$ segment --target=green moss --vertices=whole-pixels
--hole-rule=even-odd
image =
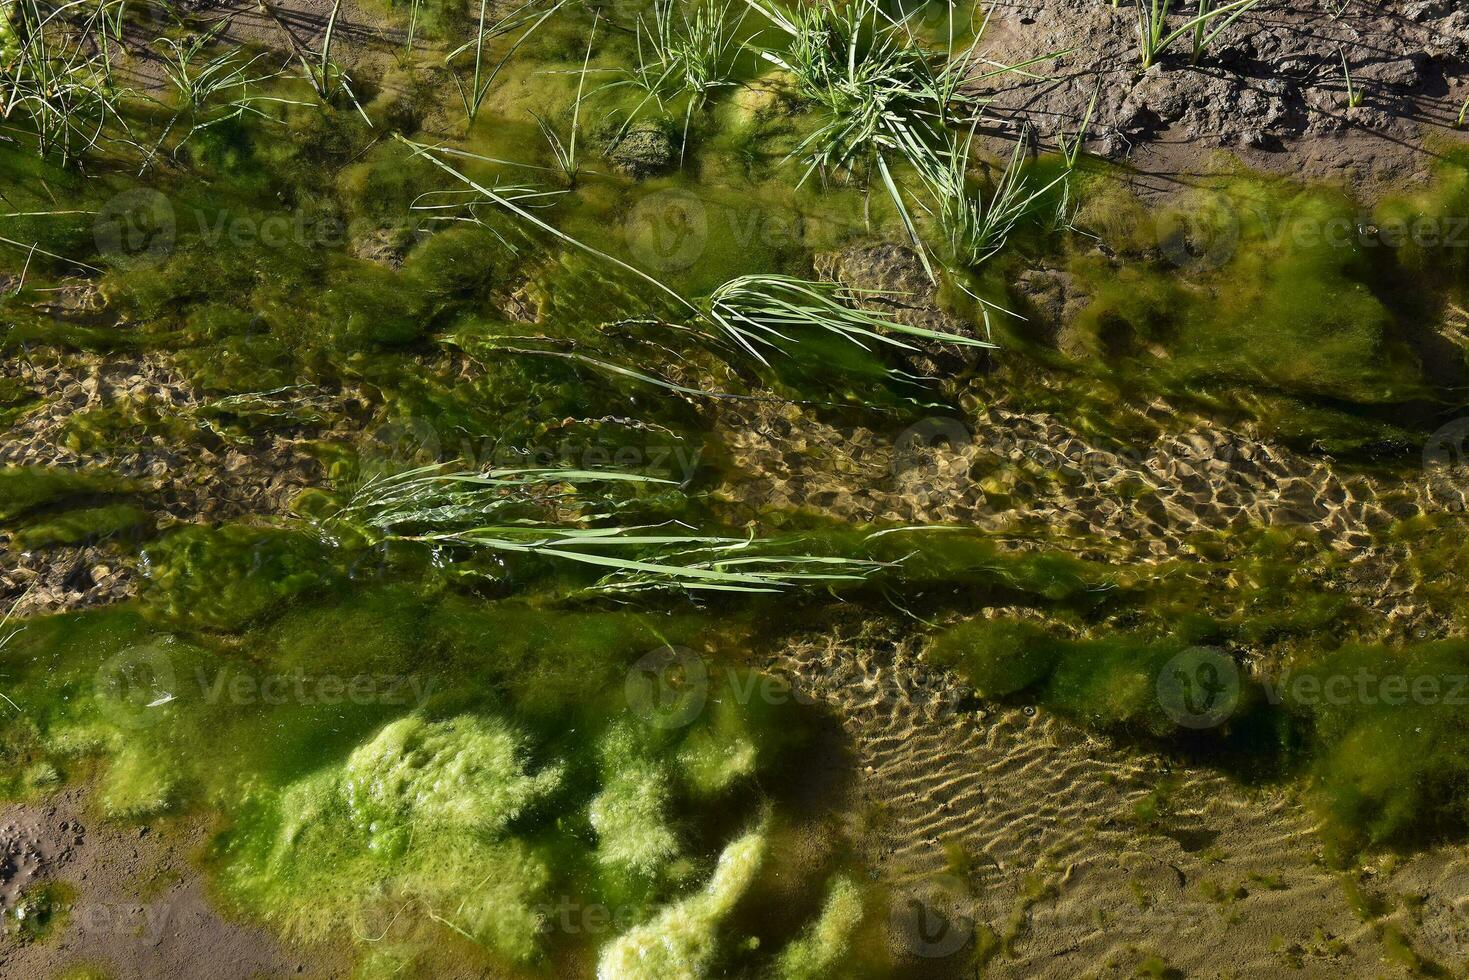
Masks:
[[[1435,385],[1460,383],[1454,371],[1445,372],[1438,352],[1430,365],[1415,298],[1396,295],[1392,252],[1359,231],[1364,222],[1357,204],[1338,193],[1276,181],[1241,177],[1220,182],[1167,209],[1143,212],[1110,180],[1088,181],[1077,222],[1110,244],[1109,256],[1078,248],[1067,259],[1072,292],[1090,300],[1062,329],[1058,344],[1076,369],[1132,400],[1154,393],[1213,414],[1252,418],[1263,424],[1266,432],[1297,444],[1355,452],[1378,452],[1411,439],[1403,425],[1414,417],[1385,408],[1432,396]]]
[[[113,537],[139,530],[152,523],[149,515],[138,507],[127,504],[115,504],[64,512],[32,522],[15,534],[16,544],[27,550],[62,545],[71,545]]]
[[[127,482],[103,471],[91,470],[78,470],[33,466],[0,467],[0,521],[9,521],[42,507],[53,506],[64,502],[125,492],[131,488]]]
[[[150,600],[161,614],[184,623],[215,628],[238,628],[281,608],[284,603],[323,587],[335,579],[324,549],[318,541],[298,532],[230,525],[219,528],[190,527],[174,532],[148,547],[144,554],[143,568],[147,577]]]
[[[600,953],[597,970],[599,977],[614,980],[694,980],[707,974],[719,951],[720,926],[754,882],[763,861],[765,845],[764,835],[758,830],[743,835],[725,848],[709,881],[703,889],[667,907],[651,920],[634,928],[606,945]]]
[[[516,260],[504,240],[486,228],[477,226],[450,227],[430,236],[407,256],[403,268],[409,287],[422,292],[426,305],[437,314],[457,308],[472,308],[488,299],[492,290],[505,284],[508,270],[514,268]]]
[[[815,980],[834,975],[850,951],[851,941],[864,916],[861,890],[851,878],[838,875],[829,883],[826,898],[819,916],[801,935],[780,954],[777,965],[777,975],[784,980]]]

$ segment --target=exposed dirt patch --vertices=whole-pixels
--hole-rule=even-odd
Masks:
[[[1265,172],[1341,181],[1366,194],[1425,175],[1436,156],[1434,141],[1462,142],[1454,123],[1469,92],[1469,11],[1453,0],[1374,2],[1357,0],[1264,0],[1223,32],[1196,65],[1191,63],[1191,38],[1183,38],[1148,72],[1139,67],[1136,3],[1112,4],[1097,0],[1010,0],[995,4],[986,47],[989,57],[1010,65],[1057,51],[1071,51],[1059,61],[1035,68],[1038,80],[1001,76],[985,89],[993,98],[990,115],[1001,122],[992,132],[1010,138],[1030,127],[1044,146],[1077,130],[1095,91],[1098,95],[1087,150],[1137,167],[1140,188],[1161,194],[1228,165],[1224,152]],[[1343,54],[1362,100],[1358,107],[1349,107]],[[1194,2],[1179,5],[1170,27],[1182,25],[1197,9]]]
[[[9,806],[0,811],[0,848],[7,857],[0,869],[0,902],[3,906],[5,930],[0,937],[0,976],[46,978],[72,966],[90,965],[119,980],[159,980],[165,978],[225,980],[290,976],[333,977],[346,975],[346,968],[326,950],[298,950],[287,947],[264,929],[228,921],[212,909],[201,874],[190,864],[190,856],[203,845],[209,831],[198,819],[157,829],[115,824],[93,817],[86,805],[86,790],[74,786],[41,803]],[[14,912],[23,893],[44,883],[64,884],[68,898],[51,912],[53,927],[44,938],[28,941],[18,929]]]

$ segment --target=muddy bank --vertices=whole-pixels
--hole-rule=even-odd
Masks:
[[[214,909],[203,877],[190,861],[211,835],[202,818],[179,818],[155,827],[112,823],[97,817],[87,805],[87,789],[73,786],[39,803],[8,805],[0,811],[0,906],[5,928],[0,937],[0,974],[10,977],[49,977],[70,969],[91,968],[117,980],[208,977],[231,980],[270,976],[338,977],[347,975],[347,967],[324,951],[303,952],[286,946],[263,928],[231,922]]]
[[[1148,71],[1139,66],[1136,7],[1131,4],[1033,0],[997,3],[987,38],[993,58],[1011,65],[1058,51],[1070,52],[1056,62],[1033,69],[1040,79],[1002,77],[986,88],[991,116],[1004,123],[995,134],[1011,137],[1029,127],[1041,145],[1053,145],[1058,134],[1074,135],[1095,92],[1097,99],[1087,150],[1136,168],[1139,188],[1163,195],[1238,161],[1266,173],[1338,181],[1365,195],[1426,177],[1443,147],[1464,143],[1457,121],[1469,90],[1469,12],[1447,0],[1377,3],[1360,0],[1265,0],[1247,11],[1193,64],[1190,38],[1182,38]],[[1350,105],[1343,56],[1361,104]],[[1190,3],[1171,23],[1182,23],[1195,8]]]

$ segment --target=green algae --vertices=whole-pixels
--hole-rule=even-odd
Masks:
[[[6,915],[15,919],[13,928],[22,943],[43,942],[64,929],[74,898],[74,892],[68,885],[55,882],[45,882],[32,885],[21,892],[14,902],[13,908],[7,910]],[[12,928],[7,922],[7,933]]]
[[[643,746],[638,745],[639,732],[626,725],[613,727],[600,746],[604,785],[589,805],[589,821],[597,836],[597,861],[610,868],[641,877],[652,877],[680,852],[680,843],[670,823],[671,772]]]
[[[1100,639],[1066,639],[1032,623],[997,620],[964,622],[937,636],[928,653],[935,661],[954,669],[984,697],[1000,700],[1029,699],[1103,729],[1157,739],[1195,759],[1245,774],[1304,773],[1311,800],[1323,821],[1323,838],[1332,861],[1345,862],[1368,847],[1401,847],[1463,833],[1469,824],[1462,791],[1469,777],[1462,705],[1469,697],[1469,663],[1463,643],[1453,641],[1393,647],[1351,644],[1332,650],[1312,649],[1260,679],[1238,673],[1228,714],[1200,733],[1166,712],[1160,685],[1188,645],[1184,639],[1150,640],[1121,633]]]
[[[777,966],[777,975],[784,980],[815,980],[832,975],[849,953],[853,936],[865,915],[861,889],[849,877],[837,876],[830,881],[820,915],[799,938],[781,952]]]
[[[543,859],[505,832],[511,822],[557,787],[561,772],[552,766],[527,774],[520,735],[501,719],[463,715],[434,722],[412,715],[393,722],[348,757],[340,770],[315,773],[284,788],[279,797],[279,831],[257,863],[231,865],[225,872],[227,885],[249,896],[259,893],[258,907],[271,916],[288,916],[290,932],[319,939],[326,929],[390,886],[395,896],[422,901],[454,927],[513,961],[533,955],[536,923],[532,905],[550,876]]]
[[[640,653],[670,639],[692,640],[706,623],[627,613],[566,613],[377,585],[366,592],[287,605],[238,635],[157,633],[160,611],[114,610],[41,619],[17,638],[6,687],[26,713],[5,723],[19,758],[73,772],[98,771],[98,802],[114,820],[139,820],[202,805],[223,808],[230,826],[212,846],[209,864],[229,900],[298,937],[325,937],[345,928],[377,933],[406,900],[415,910],[399,937],[413,948],[441,927],[497,961],[534,964],[578,936],[547,935],[547,909],[564,893],[639,909],[639,920],[650,918],[703,867],[702,850],[755,801],[732,789],[771,770],[801,728],[785,708],[746,701],[755,684],[710,672],[709,709],[679,728],[653,728],[628,710],[627,667]],[[645,765],[665,776],[660,819],[680,832],[659,857],[666,870],[651,889],[600,869],[620,827],[642,832],[627,815]],[[205,626],[215,621],[179,610],[170,621]],[[730,758],[714,757],[724,745],[744,746]]]
[[[143,567],[152,599],[164,616],[186,623],[220,629],[237,629],[277,610],[294,598],[328,586],[337,577],[320,542],[308,535],[289,530],[228,525],[218,528],[184,527],[150,544],[143,554]]]
[[[764,858],[765,839],[757,829],[731,842],[720,855],[713,874],[703,889],[666,907],[654,920],[634,928],[611,942],[600,953],[597,975],[618,980],[694,980],[707,974],[716,956],[719,926],[754,882]]]
[[[132,483],[100,470],[83,470],[36,466],[0,466],[0,521],[9,522],[40,510],[128,492],[135,488]]]

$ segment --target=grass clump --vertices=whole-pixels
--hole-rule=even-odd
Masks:
[[[365,474],[337,509],[316,522],[317,535],[332,547],[364,541],[374,544],[404,543],[546,561],[571,569],[597,570],[602,576],[583,587],[588,591],[608,593],[674,589],[737,592],[771,592],[806,584],[860,581],[874,564],[845,557],[785,553],[783,542],[690,533],[665,521],[638,524],[629,519],[634,504],[625,488],[657,491],[674,481],[613,470],[510,469],[460,473],[447,464],[432,464],[403,471]],[[574,514],[574,520],[555,518],[560,514]]]
[[[956,59],[949,53],[924,51],[905,22],[891,18],[875,0],[845,4],[821,3],[785,8],[748,1],[789,38],[782,50],[763,50],[762,56],[791,75],[798,95],[817,109],[816,127],[793,152],[807,164],[802,182],[813,174],[851,180],[866,188],[879,180],[898,210],[926,265],[928,258],[892,169],[897,163],[906,163],[921,175],[936,175],[942,170],[942,127],[952,116],[973,112],[973,99],[960,93],[960,84],[972,68],[976,44]]]
[[[679,17],[674,17],[674,0],[653,0],[651,20],[639,15],[637,22],[637,65],[626,71],[626,79],[611,85],[629,84],[645,92],[644,99],[632,113],[633,118],[651,99],[663,110],[675,99],[685,99],[681,155],[686,151],[689,129],[694,113],[702,109],[716,92],[735,85],[736,69],[742,50],[738,38],[747,9],[736,16],[729,0],[700,0],[679,6]]]
[[[1145,70],[1150,69],[1172,45],[1187,37],[1191,37],[1193,48],[1193,62],[1197,63],[1203,53],[1222,32],[1260,0],[1235,0],[1216,7],[1210,0],[1201,0],[1196,15],[1169,32],[1167,22],[1173,0],[1139,0],[1137,7],[1140,66]]]

